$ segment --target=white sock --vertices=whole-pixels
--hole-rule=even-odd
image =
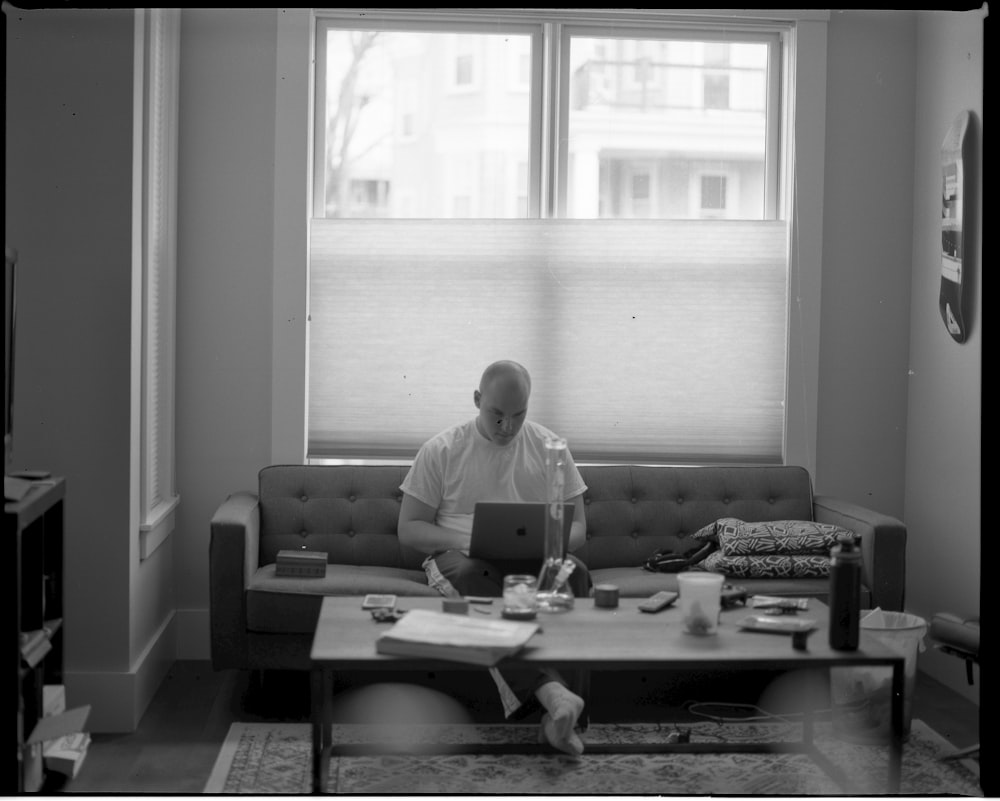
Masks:
[[[534,692],[547,712],[543,715],[540,735],[552,746],[570,755],[579,755],[584,751],[584,744],[575,731],[575,727],[584,707],[584,701],[558,681],[552,681],[544,684]]]

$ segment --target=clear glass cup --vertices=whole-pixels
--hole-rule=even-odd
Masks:
[[[503,600],[502,617],[509,619],[522,620],[535,619],[537,612],[537,604],[538,582],[536,576],[527,574],[513,574],[504,576],[503,589]]]
[[[683,625],[686,632],[696,635],[712,635],[717,633],[721,608],[721,591],[725,578],[723,574],[708,572],[684,572],[677,575],[679,596]]]

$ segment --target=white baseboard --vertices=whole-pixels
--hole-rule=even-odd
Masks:
[[[91,709],[86,730],[92,733],[128,733],[134,731],[176,657],[177,647],[177,630],[175,614],[171,614],[157,632],[130,670],[126,672],[81,672],[64,670],[67,708],[90,705]]]

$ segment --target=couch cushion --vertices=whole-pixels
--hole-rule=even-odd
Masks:
[[[249,631],[282,633],[314,633],[323,596],[328,595],[346,596],[350,595],[361,596],[368,593],[391,593],[403,596],[437,595],[436,591],[427,585],[423,571],[375,566],[327,565],[325,578],[275,577],[275,566],[271,564],[258,569],[249,582],[247,593],[247,627]]]
[[[400,466],[366,465],[274,465],[262,469],[259,474],[260,540],[259,565],[274,563],[278,551],[285,549],[304,549],[326,552],[331,563],[346,565],[384,565],[388,567],[419,570],[424,555],[399,543],[397,529],[402,493],[399,488],[408,468]]]

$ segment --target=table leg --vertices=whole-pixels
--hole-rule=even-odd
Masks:
[[[322,667],[315,667],[311,672],[312,762],[312,792],[322,794],[327,792],[330,753],[332,744],[332,675],[330,670]]]
[[[905,681],[905,660],[899,660],[893,665],[892,684],[891,731],[888,765],[888,785],[887,789],[889,794],[898,794],[900,789],[903,734],[903,716]]]

